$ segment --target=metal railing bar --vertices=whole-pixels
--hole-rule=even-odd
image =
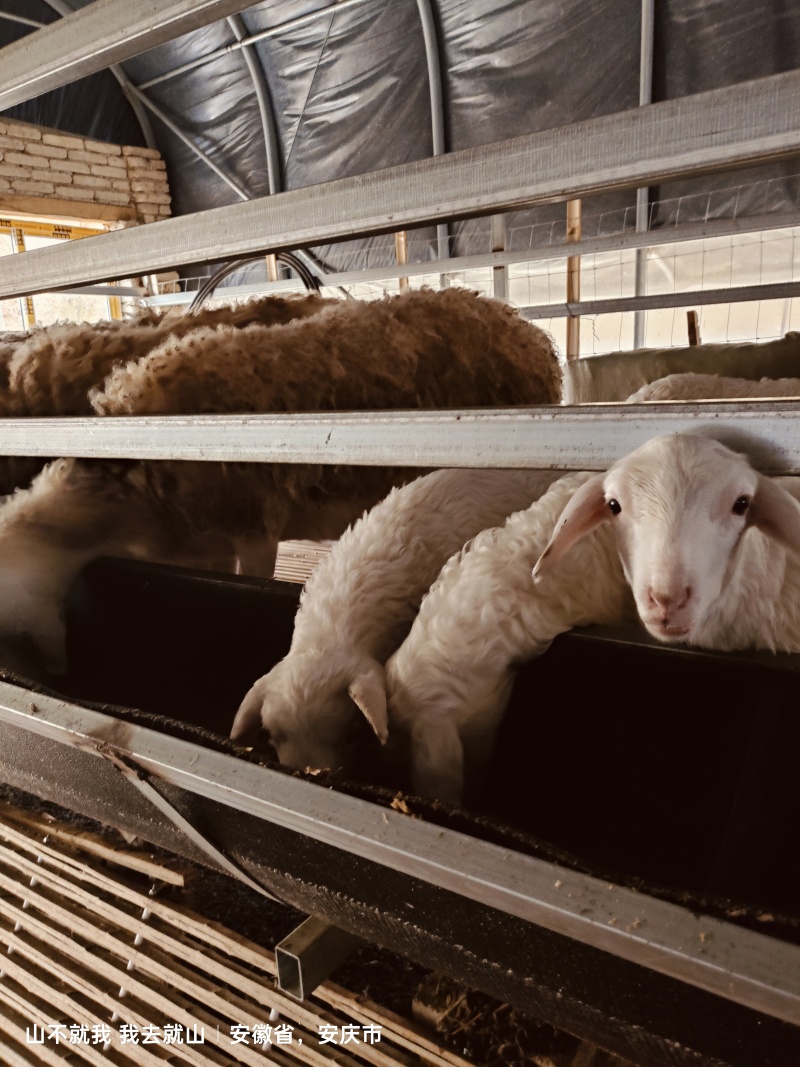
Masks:
[[[471,215],[488,214],[543,202],[561,201],[603,190],[652,184],[682,175],[693,175],[800,154],[800,70],[587,121],[319,185],[85,239],[69,247],[34,249],[12,265],[0,261],[0,298],[167,270],[189,262],[213,262],[254,253],[287,251]]]

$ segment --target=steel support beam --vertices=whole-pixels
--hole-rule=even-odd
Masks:
[[[193,153],[243,200],[250,200],[250,194],[231,176],[212,159],[189,135],[139,88],[131,83],[127,82],[127,92],[136,100],[150,111]]]
[[[734,286],[730,288],[688,291],[648,295],[530,306],[519,309],[525,318],[532,320],[606,314],[658,309],[688,307],[699,305],[734,303],[778,299],[789,299],[800,296],[800,282],[781,282],[750,286]]]
[[[361,938],[314,917],[310,916],[274,947],[279,989],[302,1001],[364,942]]]
[[[800,225],[800,214],[787,215],[774,213],[767,215],[715,220],[688,224],[642,233],[627,231],[612,235],[585,239],[568,246],[563,242],[532,246],[514,251],[460,256],[447,261],[427,261],[403,266],[379,267],[358,271],[324,274],[320,278],[323,285],[339,285],[395,278],[400,275],[418,276],[436,273],[445,270],[455,273],[478,269],[566,258],[571,255],[582,256],[634,249],[646,244],[648,248],[699,240],[715,239],[742,234],[791,228]]]
[[[40,28],[46,24],[40,21],[2,11],[0,11],[0,19],[10,21],[36,29]]]
[[[251,6],[252,0],[97,0],[92,4],[0,50],[0,110],[3,110],[129,58],[165,42]]]
[[[476,254],[445,261],[428,261],[401,266],[397,265],[334,273],[321,273],[320,281],[323,286],[345,285],[371,281],[435,274],[446,270],[454,274],[487,267],[494,268],[515,264],[530,264],[553,259],[565,259],[572,254],[581,256],[636,249],[645,244],[649,247],[677,244],[689,241],[716,239],[742,234],[791,228],[800,225],[800,214],[787,215],[774,213],[769,215],[713,220],[651,231],[647,234],[628,231],[604,237],[583,239],[568,247],[563,243],[554,243],[506,252]],[[250,288],[251,293],[262,289]]]
[[[274,195],[281,190],[281,157],[274,111],[265,74],[258,57],[251,46],[243,46],[242,53],[249,72],[259,111],[265,148],[269,194]],[[238,42],[243,45],[248,36],[245,24],[239,15],[232,15],[227,21]]]
[[[745,449],[757,466],[772,473],[800,474],[800,402],[757,400],[631,405],[613,404],[437,412],[339,413],[286,415],[150,416],[107,418],[0,419],[0,455],[189,460],[236,462],[288,462],[376,466],[589,469],[602,470],[658,433],[707,432],[732,447]]]
[[[132,108],[141,128],[148,147],[158,148],[155,135],[147,113],[148,108],[162,123],[243,199],[249,199],[249,194],[231,177],[221,168],[171,119],[138,87],[132,83],[119,65],[113,64],[108,68],[119,84],[122,91]],[[65,0],[44,0],[48,5],[65,19],[72,13]],[[39,26],[46,25],[38,22]]]
[[[655,184],[681,176],[758,163],[800,153],[800,70],[525,136],[307,188],[86,239],[71,246],[36,249],[12,264],[0,260],[0,298],[58,289],[103,280],[154,273],[191,262],[209,262],[257,253],[289,250],[456,218],[515,209],[526,205],[558,201],[610,189]]]
[[[333,17],[350,8],[361,5],[369,0],[336,0],[328,6],[323,7],[243,38],[179,66],[140,84],[141,89],[149,88],[213,61],[225,55],[270,38],[279,37],[286,33],[293,31],[324,17]]]
[[[443,87],[437,29],[430,0],[416,0],[423,34],[429,85],[432,137],[432,153],[434,157],[447,153],[446,140],[446,128]],[[446,222],[437,226],[437,254],[440,259],[447,259],[449,255],[449,229]]]
[[[639,95],[640,107],[652,103],[654,42],[655,30],[655,0],[641,0],[640,82]],[[636,190],[636,230],[641,233],[649,230],[649,189],[645,187]],[[635,292],[637,296],[645,296],[647,287],[647,249],[643,247],[636,251],[635,282]],[[636,311],[634,323],[634,349],[644,348],[646,320],[644,311]]]

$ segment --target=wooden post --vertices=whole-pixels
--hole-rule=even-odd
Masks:
[[[33,329],[36,325],[36,320],[33,299],[30,295],[20,299],[19,303],[23,314],[25,324],[28,329]],[[24,235],[24,230],[20,227],[15,227],[12,233],[12,244],[16,253],[23,253],[26,251]]]
[[[492,252],[502,252],[506,250],[506,239],[507,235],[505,215],[492,215],[491,220],[491,236]],[[492,271],[493,285],[493,296],[498,300],[508,300],[508,268],[504,266],[495,266]]]
[[[407,235],[406,231],[399,231],[395,233],[395,244],[396,262],[400,265],[407,264],[408,260],[407,239]],[[408,278],[402,275],[399,279],[399,287],[401,291],[408,287]]]
[[[266,254],[266,264],[268,279],[269,282],[278,282],[278,266],[275,254]]]
[[[570,256],[567,260],[567,289],[566,298],[568,304],[580,301],[580,256]],[[581,238],[581,199],[567,201],[567,224],[566,237],[567,243],[579,242]],[[568,361],[580,358],[580,318],[571,316],[567,320],[566,356]]]
[[[699,324],[699,316],[697,310],[691,310],[687,312],[688,338],[689,346],[695,347],[701,344]]]

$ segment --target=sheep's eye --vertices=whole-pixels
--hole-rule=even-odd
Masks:
[[[744,515],[750,504],[750,499],[746,496],[742,495],[735,502],[732,509],[733,513],[737,515]]]
[[[616,499],[612,498],[607,501],[607,505],[609,509],[613,515],[617,515],[622,511],[621,506]]]

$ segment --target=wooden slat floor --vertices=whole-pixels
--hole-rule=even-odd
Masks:
[[[333,542],[319,542],[295,540],[288,540],[279,543],[274,575],[276,579],[301,583],[305,582],[315,567],[329,552]]]
[[[148,1065],[219,1065],[238,1064],[318,1067],[330,1063],[360,1067],[470,1067],[466,1060],[438,1045],[410,1022],[328,981],[301,1004],[277,989],[274,954],[183,907],[148,895],[147,877],[177,883],[175,866],[149,859],[143,868],[142,853],[110,848],[100,853],[94,840],[84,849],[75,830],[4,805],[0,810],[0,1061],[6,1067],[40,1064]]]

